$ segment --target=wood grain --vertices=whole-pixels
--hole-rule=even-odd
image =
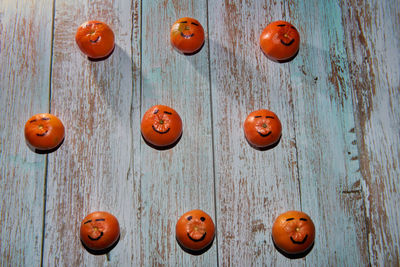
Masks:
[[[347,56],[344,44],[344,32],[339,1],[290,1],[287,6],[286,18],[298,27],[302,40],[301,49],[296,59],[290,63],[290,79],[294,102],[294,117],[295,123],[302,209],[314,219],[317,236],[313,250],[306,258],[307,264],[314,266],[318,265],[327,266],[363,266],[368,265],[367,238],[364,233],[366,231],[361,183],[362,178],[359,171],[358,153],[356,143],[355,124],[352,109],[352,103],[349,70],[347,64]]]
[[[288,265],[290,261],[275,250],[271,237],[272,224],[276,217],[284,211],[301,209],[296,154],[296,143],[293,125],[293,102],[289,83],[289,68],[287,64],[279,64],[266,59],[259,47],[259,36],[266,25],[271,21],[282,17],[284,12],[283,2],[264,4],[260,2],[223,1],[209,5],[209,33],[213,115],[218,231],[218,255],[222,266],[258,266]],[[244,136],[242,125],[248,114],[253,111],[264,108],[274,111],[280,118],[283,128],[281,141],[275,148],[265,151],[260,151],[250,147]],[[304,264],[304,260],[296,260],[296,264]]]
[[[2,0],[0,7],[0,266],[236,266],[396,266],[400,264],[399,245],[400,109],[400,6],[397,0],[340,1],[336,0],[245,1],[239,0],[212,1],[64,0],[51,1],[35,0]],[[290,259],[276,250],[271,239],[272,224],[280,213],[292,209],[306,211],[315,222],[316,239],[313,249],[305,257]],[[145,143],[140,132],[140,121],[145,111],[156,103],[171,106],[181,115],[184,133],[177,144],[169,149],[158,150]],[[175,239],[175,224],[182,213],[197,208],[204,210],[215,220],[217,235],[210,249],[198,256],[183,251]],[[121,228],[120,242],[107,255],[94,255],[85,250],[79,239],[80,222],[89,213],[97,210],[109,211],[118,218]],[[60,117],[66,128],[66,139],[58,150],[47,155],[34,153],[24,144],[23,127],[28,118],[39,112],[50,112]],[[268,23],[280,18],[294,24],[300,32],[301,46],[297,57],[286,63],[273,62],[264,56],[259,47],[259,35]],[[90,61],[79,51],[74,39],[77,26],[90,19],[102,20],[110,25],[116,35],[116,48],[110,57],[102,61]],[[245,139],[242,124],[250,112],[262,108],[273,110],[282,121],[283,133],[280,142],[271,149],[263,151],[252,148]],[[181,55],[170,46],[169,32],[173,22],[186,15],[201,21],[206,33],[206,42],[199,53],[189,56]]]
[[[0,122],[0,253],[0,266],[7,266],[40,265],[42,241],[45,177],[46,155],[35,154],[26,146],[23,129],[26,121],[35,113],[49,112],[49,80],[51,49],[51,34],[52,4],[43,5],[45,1],[17,1],[0,1],[0,86],[1,90],[0,103],[0,111],[2,115]]]
[[[399,165],[400,151],[400,136],[399,132],[400,124],[399,112],[400,102],[400,58],[399,54],[400,42],[398,37],[400,33],[399,19],[400,15],[398,1],[348,1],[342,8],[342,15],[345,27],[345,42],[347,50],[349,68],[351,75],[351,84],[353,91],[354,111],[357,121],[358,146],[360,153],[360,169],[364,179],[362,186],[366,204],[367,230],[363,233],[368,237],[369,243],[370,263],[375,266],[400,266],[399,242],[400,238],[400,229],[399,225],[400,217],[399,209],[400,191],[399,185],[400,173]]]
[[[57,1],[55,9],[54,51],[53,60],[51,109],[65,121],[67,131],[64,144],[55,154],[49,156],[46,207],[44,254],[44,266],[95,266],[107,264],[126,266],[131,265],[139,266],[140,258],[140,241],[138,215],[140,192],[138,188],[139,174],[135,168],[140,137],[137,126],[138,116],[137,102],[139,98],[138,70],[139,66],[139,28],[138,3],[129,1]],[[105,210],[116,216],[120,223],[121,233],[119,244],[107,255],[95,256],[84,249],[79,238],[80,221],[88,214],[97,210]],[[112,55],[104,61],[91,62],[79,50],[75,42],[75,32],[80,24],[91,19],[97,19],[110,25],[116,35],[116,46]]]
[[[217,265],[216,243],[206,252],[198,256],[191,255],[183,251],[179,246],[175,238],[175,225],[180,216],[191,209],[202,209],[215,220],[213,164],[209,74],[208,47],[207,42],[197,54],[190,56],[183,55],[174,50],[170,44],[170,28],[175,21],[182,17],[192,17],[198,20],[203,26],[207,35],[207,10],[206,1],[144,1],[142,11],[142,88],[141,111],[143,115],[152,105],[161,104],[169,106],[176,110],[182,118],[183,124],[183,133],[179,142],[173,147],[167,150],[157,150],[142,142],[141,147],[141,219],[142,252],[143,257],[142,266],[211,266]]]

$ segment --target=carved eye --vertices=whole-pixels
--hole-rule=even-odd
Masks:
[[[204,222],[205,221],[205,217],[201,217],[200,220]]]
[[[301,221],[307,221],[307,219],[305,218],[300,218]]]
[[[263,116],[254,116],[254,118],[261,118]]]
[[[164,111],[165,114],[172,115],[172,113],[167,111]]]
[[[287,218],[286,221],[290,221],[295,219],[294,218]]]
[[[192,218],[192,216],[188,216],[187,219],[188,220],[190,221]]]
[[[155,109],[153,113],[154,114],[156,114],[160,111],[157,109]]]
[[[190,23],[194,25],[196,26],[199,26],[199,24],[192,22]]]
[[[94,221],[105,221],[105,219],[97,219]]]
[[[83,223],[86,224],[92,222],[92,220],[89,220],[87,221]]]

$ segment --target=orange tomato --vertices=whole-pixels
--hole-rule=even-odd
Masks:
[[[252,146],[260,148],[264,148],[274,144],[278,141],[281,135],[282,129],[281,123],[277,115],[271,111],[264,109],[254,111],[249,114],[244,123],[244,130],[245,136],[248,141]]]
[[[41,113],[33,116],[26,122],[24,129],[25,138],[28,144],[33,148],[40,150],[49,150],[55,148],[60,145],[64,138],[65,133],[65,129],[60,119],[55,116],[51,114],[45,113]]]
[[[315,237],[315,228],[313,222],[309,216],[305,213],[300,211],[288,211],[278,216],[273,225],[272,230],[272,237],[275,244],[278,248],[285,252],[289,254],[298,254],[304,252],[311,247],[314,241]]]
[[[104,250],[111,247],[118,239],[120,235],[120,230],[118,221],[116,217],[111,214],[107,212],[101,211],[96,211],[88,215],[82,220],[80,230],[80,238],[86,247],[92,250]]]
[[[291,24],[287,22],[283,21],[276,21],[269,24],[263,31],[260,37],[260,45],[262,50],[267,56],[273,60],[280,61],[287,60],[295,56],[299,49],[300,41],[300,36],[296,28]]]
[[[182,122],[180,117],[178,113],[173,109],[167,106],[161,105],[156,105],[147,110],[142,119],[141,126],[141,132],[145,140],[151,144],[160,147],[164,147],[173,144],[181,136],[182,132]]]
[[[111,54],[113,50],[115,45],[114,40],[114,34],[110,27],[103,22],[92,20],[84,23],[78,27],[75,37],[76,42],[81,51],[89,57],[89,58],[98,59],[106,57]]]
[[[196,20],[192,18],[188,17],[183,17],[185,18],[178,19],[173,25],[171,29],[170,34],[171,43],[176,49],[182,53],[187,54],[195,53],[201,48],[204,42],[205,37],[204,36],[204,30],[201,24]]]
[[[176,238],[179,243],[185,248],[192,251],[198,251],[203,249],[210,245],[214,238],[215,232],[215,227],[213,222],[211,218],[208,214],[201,210],[195,209],[197,210],[192,210],[183,214],[177,222],[176,227]]]

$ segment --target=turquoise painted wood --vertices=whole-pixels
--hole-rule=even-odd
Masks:
[[[0,67],[0,266],[292,266],[396,266],[400,265],[399,234],[400,121],[400,41],[399,4],[397,0],[375,1],[302,0],[286,1],[131,1],[3,0],[0,4]],[[272,223],[279,214],[290,209],[303,210],[311,216],[316,226],[316,239],[313,249],[304,257],[290,259],[276,250],[271,238]],[[166,150],[159,150],[147,145],[141,136],[140,121],[145,111],[156,103],[171,106],[180,114],[183,122],[183,136],[175,146]],[[194,208],[204,209],[213,218],[218,230],[212,247],[199,256],[184,252],[175,239],[175,223],[183,213]],[[89,212],[106,209],[118,218],[122,234],[117,245],[107,255],[93,255],[84,249],[79,239],[80,222]],[[265,58],[259,47],[259,34],[270,21],[285,19],[296,26],[301,36],[301,50],[292,61],[280,64]],[[23,127],[29,117],[40,112],[50,112],[60,117],[66,128],[66,139],[58,151],[48,154],[36,154],[25,145]],[[102,20],[111,26],[116,36],[116,48],[108,59],[96,62],[90,61],[77,48],[74,38],[77,27],[88,19]],[[243,123],[250,111],[263,108],[270,109],[278,115],[283,125],[282,137],[277,147],[264,151],[253,149],[244,138]],[[181,55],[170,46],[169,31],[174,21],[183,16],[194,17],[204,26],[207,40],[199,53],[189,56]]]
[[[353,97],[354,112],[357,125],[357,144],[359,151],[360,170],[363,177],[362,183],[363,197],[365,202],[366,224],[368,231],[363,234],[368,236],[369,258],[372,265],[389,266],[400,266],[400,227],[398,223],[400,219],[399,207],[400,201],[400,171],[399,167],[400,145],[400,119],[399,115],[400,97],[400,41],[397,37],[400,33],[399,19],[400,9],[398,1],[366,1],[362,3],[355,3],[351,1],[342,7],[342,15],[345,27],[345,36]]]
[[[177,243],[175,237],[175,228],[176,222],[185,212],[195,209],[202,209],[214,219],[215,215],[211,113],[211,104],[209,76],[208,43],[196,54],[188,56],[178,53],[170,44],[170,28],[175,21],[182,17],[194,17],[203,25],[207,33],[207,1],[142,1],[142,50],[141,67],[142,71],[141,84],[141,112],[142,116],[153,105],[160,104],[172,107],[181,117],[183,125],[183,133],[181,138],[175,146],[167,150],[157,150],[141,142],[140,154],[141,192],[141,204],[142,266],[213,266],[217,264],[216,245],[200,256],[194,256],[183,251]]]
[[[300,185],[302,210],[309,214],[315,221],[317,235],[323,234],[325,238],[319,238],[315,243],[313,251],[320,251],[311,254],[305,259],[310,266],[320,265],[325,266],[363,266],[368,265],[368,256],[365,220],[365,212],[362,199],[361,178],[359,167],[354,118],[352,106],[352,91],[345,47],[343,25],[339,1],[292,1],[287,6],[286,19],[291,21],[298,26],[302,40],[302,47],[298,57],[289,64],[294,107],[294,114]],[[304,16],[309,12],[313,16]],[[347,231],[342,231],[344,225]]]
[[[288,64],[278,64],[267,59],[262,53],[258,45],[260,33],[269,21],[282,17],[284,6],[283,2],[265,4],[260,2],[252,3],[219,2],[209,7],[209,30],[211,77],[215,160],[215,170],[218,230],[218,252],[220,265],[235,266],[244,266],[259,265],[270,266],[275,265],[282,266],[290,264],[291,260],[280,255],[274,248],[271,238],[272,223],[279,214],[287,210],[301,209],[298,173],[296,158],[296,141],[293,125],[293,100],[291,96],[289,69]],[[245,139],[242,125],[249,113],[259,109],[269,109],[276,113],[283,124],[281,141],[273,150],[261,151],[251,148]],[[300,259],[295,264],[304,264],[304,260]]]
[[[46,175],[46,166],[47,156],[33,153],[25,144],[23,129],[26,121],[34,114],[49,111],[49,84],[51,52],[51,41],[52,5],[45,4],[46,1],[0,1],[0,111],[2,115],[0,127],[0,266],[17,266],[32,265],[39,266],[41,261]]]

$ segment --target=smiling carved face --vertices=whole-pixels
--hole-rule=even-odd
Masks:
[[[196,251],[201,250],[205,248],[213,241],[215,233],[215,229],[214,224],[211,218],[208,214],[201,210],[192,210],[182,215],[178,221],[176,225],[176,238],[179,243],[185,248],[189,250]]]
[[[103,250],[108,248],[112,246],[118,239],[120,234],[120,230],[118,221],[115,216],[107,212],[98,211],[90,214],[86,216],[83,220],[81,224],[80,233],[80,237],[85,246],[93,250]]]
[[[260,46],[262,50],[267,56],[273,60],[280,61],[289,59],[295,56],[299,49],[300,41],[300,36],[296,28],[291,24],[287,22],[283,21],[276,21],[269,24],[263,31],[260,37]]]
[[[106,57],[111,54],[114,48],[115,44],[114,38],[114,34],[110,27],[103,22],[94,20],[92,21],[88,21],[79,26],[76,33],[75,39],[77,44],[81,51],[85,54],[90,58],[94,59],[98,59]]]
[[[267,147],[276,143],[279,139],[281,135],[282,129],[281,123],[279,119],[276,114],[271,111],[264,109],[254,111],[249,114],[244,123],[244,130],[245,136],[249,143],[253,146],[261,148]]]
[[[288,211],[278,216],[273,225],[272,230],[272,237],[274,242],[276,246],[285,252],[291,254],[296,254],[301,253],[305,251],[310,248],[314,241],[315,237],[315,228],[313,223],[311,219],[308,215],[303,212],[299,211]]]
[[[180,117],[178,113],[173,109],[167,106],[161,105],[156,105],[147,110],[142,119],[141,126],[141,131],[143,136],[146,141],[153,145],[158,147],[162,147],[170,145],[174,143],[181,136],[182,132],[182,122]]]
[[[176,21],[171,28],[170,35],[171,43],[176,49],[182,53],[187,54],[195,53],[197,51],[201,48],[204,42],[205,37],[204,36],[204,30],[201,24],[196,20],[187,16]]]

